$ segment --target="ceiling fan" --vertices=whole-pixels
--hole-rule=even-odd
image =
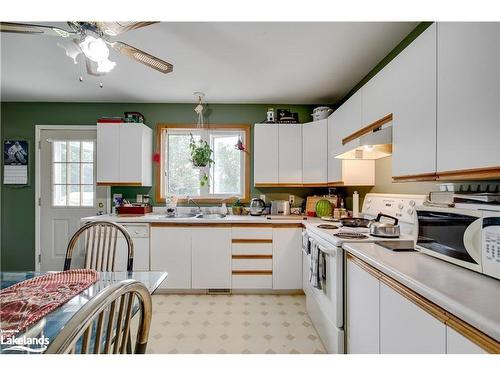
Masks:
[[[158,22],[66,22],[71,30],[66,30],[58,27],[32,24],[0,22],[0,31],[33,35],[38,34],[59,37],[67,41],[63,44],[57,43],[66,50],[66,54],[77,63],[76,57],[81,54],[85,57],[87,73],[96,76],[102,76],[109,72],[116,66],[115,62],[109,60],[109,47],[116,51],[138,62],[165,74],[173,71],[173,65],[146,52],[120,41],[113,41],[112,38],[131,30],[148,26]]]

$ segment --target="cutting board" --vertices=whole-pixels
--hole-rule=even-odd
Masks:
[[[331,204],[332,203],[334,209],[336,207],[337,199],[337,197],[335,196],[324,197],[320,196],[308,196],[306,200],[306,214],[309,212],[316,212],[316,209],[315,209],[317,202],[323,199],[329,200]]]

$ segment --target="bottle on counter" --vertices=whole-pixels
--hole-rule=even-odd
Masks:
[[[352,212],[354,218],[359,217],[359,193],[356,191],[354,191],[353,196],[353,207]]]

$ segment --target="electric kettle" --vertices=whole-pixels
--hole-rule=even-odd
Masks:
[[[258,216],[262,215],[264,211],[266,206],[264,201],[262,199],[256,198],[251,199],[249,214],[253,216]]]

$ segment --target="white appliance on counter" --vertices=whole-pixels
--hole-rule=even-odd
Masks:
[[[489,276],[500,279],[500,212],[470,209],[444,208],[422,206],[417,208],[418,232],[418,237],[415,248],[421,252]]]
[[[411,195],[370,193],[365,196],[360,217],[374,219],[380,213],[397,217],[401,227],[401,236],[397,238],[381,238],[370,236],[368,228],[353,228],[341,227],[339,223],[307,224],[303,234],[303,288],[306,295],[306,305],[308,313],[328,353],[345,353],[344,322],[344,251],[341,244],[349,242],[399,241],[404,240],[415,241],[416,237],[415,223],[416,219],[415,207],[422,204],[427,196],[423,195]],[[308,250],[314,244],[318,245],[323,254],[324,272],[320,289],[313,287],[309,281],[311,255]],[[330,229],[326,229],[330,225]]]

